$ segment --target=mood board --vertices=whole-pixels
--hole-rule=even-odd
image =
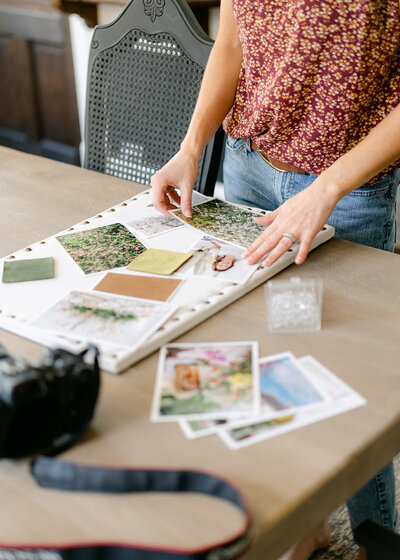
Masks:
[[[0,285],[0,327],[49,347],[63,347],[76,353],[92,342],[99,347],[101,368],[115,375],[184,333],[270,278],[294,262],[298,246],[294,246],[269,268],[249,267],[241,257],[240,239],[250,235],[250,229],[239,222],[247,212],[265,214],[265,212],[235,205],[194,193],[193,208],[204,209],[195,228],[176,219],[162,217],[152,206],[151,188],[139,194],[48,238],[35,243],[2,259],[1,264],[3,281]],[[334,228],[326,225],[313,241],[312,250],[334,236]],[[26,274],[29,261],[42,271],[41,280],[31,279]],[[210,220],[209,209],[224,214],[225,218],[216,226]],[[234,228],[230,228],[236,209],[239,219]],[[134,296],[124,289],[134,284]],[[25,277],[15,264],[20,265]],[[228,225],[227,236],[223,228]]]

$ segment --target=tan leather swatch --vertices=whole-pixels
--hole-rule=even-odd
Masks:
[[[180,284],[182,280],[125,274],[111,273],[107,273],[105,277],[94,287],[94,290],[140,298],[149,299],[160,301],[166,301],[173,292]]]

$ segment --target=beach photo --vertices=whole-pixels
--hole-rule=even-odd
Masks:
[[[298,361],[290,352],[286,352],[268,357],[260,360],[260,384],[262,407],[263,413],[272,412],[279,412],[296,409],[318,403],[324,402],[324,397],[320,390],[312,383],[304,370]]]

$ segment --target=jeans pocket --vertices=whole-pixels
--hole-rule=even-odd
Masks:
[[[234,139],[228,136],[226,142],[226,148],[233,152],[237,153],[241,151],[246,147],[246,143],[242,138]]]
[[[382,196],[387,194],[390,190],[393,179],[393,175],[391,174],[386,177],[372,186],[360,187],[349,193],[351,196],[372,198]]]

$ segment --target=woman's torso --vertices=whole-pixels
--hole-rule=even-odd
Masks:
[[[243,51],[243,58],[234,105],[224,121],[225,132],[234,138],[254,138],[256,147],[271,157],[297,166],[310,173],[319,174],[344,153],[353,147],[400,102],[400,29],[398,0],[232,0],[233,7]],[[386,172],[398,166],[393,164]]]

